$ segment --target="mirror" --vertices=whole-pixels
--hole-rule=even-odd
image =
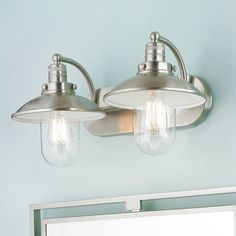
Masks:
[[[101,215],[85,217],[75,217],[67,218],[49,219],[43,220],[43,233],[48,236],[129,236],[176,236],[234,236],[234,227],[235,221],[234,217],[235,209],[232,205],[227,207],[216,207],[200,208],[175,210],[161,211],[143,212],[119,214]]]

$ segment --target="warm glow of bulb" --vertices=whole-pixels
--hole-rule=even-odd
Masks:
[[[51,122],[51,126],[49,129],[48,134],[50,142],[54,145],[65,145],[69,142],[70,136],[69,138],[70,128],[67,124],[64,117],[62,116],[60,116],[52,120]]]
[[[142,152],[150,154],[155,154],[167,151],[169,147],[173,144],[175,137],[175,110],[170,108],[162,103],[163,102],[158,99],[158,95],[157,91],[152,91],[147,94],[147,96],[144,100],[144,106],[135,111],[133,120],[135,141]]]
[[[165,112],[165,108],[162,104],[160,100],[159,102],[155,92],[152,92],[150,96],[150,98],[147,102],[146,106],[145,123],[146,129],[149,130],[149,131],[151,135],[155,135],[157,132],[161,133],[162,136],[167,136],[167,132],[165,128],[166,126]]]
[[[64,112],[55,112],[51,114],[51,118],[48,123],[41,123],[41,149],[44,159],[50,164],[54,166],[62,167],[63,166],[67,166],[73,164],[79,155],[79,151],[80,147],[79,142],[80,137],[79,126],[79,122],[72,122],[67,120]]]

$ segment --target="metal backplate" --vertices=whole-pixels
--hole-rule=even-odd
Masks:
[[[104,88],[97,90],[97,103],[100,109],[104,110],[106,113],[106,117],[102,119],[93,121],[86,122],[85,125],[88,131],[94,135],[101,136],[111,136],[127,134],[133,133],[133,110],[119,109],[110,106],[104,103],[103,99],[106,94],[112,90],[112,87],[109,88]],[[197,125],[203,121],[206,117],[211,107],[212,103],[212,94],[210,90],[205,81],[196,76],[188,75],[188,81],[192,84],[201,92],[206,95],[207,99],[206,103],[200,106],[194,108],[186,109],[180,109],[176,110],[176,126],[179,128],[183,128]]]

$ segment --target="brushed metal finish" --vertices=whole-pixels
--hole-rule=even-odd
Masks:
[[[82,74],[86,81],[89,88],[90,97],[92,101],[95,101],[96,94],[96,90],[91,78],[88,72],[87,71],[81,64],[74,60],[70,58],[64,57],[59,54],[55,54],[54,57],[54,61],[55,59],[55,58],[61,62],[64,62],[72,65],[78,69]]]
[[[86,121],[85,125],[89,132],[95,135],[102,136],[109,136],[133,133],[133,106],[135,101],[138,108],[139,104],[143,103],[142,97],[148,90],[157,90],[159,97],[166,100],[169,105],[177,109],[176,116],[177,127],[186,127],[196,125],[202,122],[207,116],[212,104],[212,95],[210,89],[204,81],[195,76],[187,76],[185,66],[181,55],[173,43],[156,32],[151,33],[151,42],[146,45],[146,62],[139,65],[137,75],[114,88],[103,88],[96,91],[94,85],[90,76],[83,66],[73,59],[63,57],[59,54],[53,54],[53,64],[49,66],[49,83],[42,85],[42,95],[30,101],[21,107],[17,112],[12,115],[12,119],[19,121],[33,123],[46,122],[49,118],[51,112],[59,111],[64,112],[67,119],[70,120]],[[66,67],[60,62],[64,62],[74,66],[82,73],[88,85],[91,100],[75,95],[76,85],[67,82]],[[173,53],[178,63],[180,71],[180,78],[173,75],[175,67],[165,61],[165,45],[167,45]]]
[[[48,75],[50,84],[51,83],[56,83],[67,82],[67,73],[66,66],[64,64],[58,63],[54,63],[50,65],[49,64],[48,71]]]
[[[170,107],[176,109],[176,126],[180,128],[198,125],[206,118],[212,104],[212,95],[210,90],[204,80],[192,75],[187,76],[186,69],[181,55],[173,43],[156,32],[150,34],[151,41],[146,45],[145,52],[145,63],[139,64],[137,75],[125,81],[114,88],[107,88],[98,90],[96,100],[100,108],[104,110],[107,115],[103,120],[86,122],[85,126],[92,134],[100,136],[109,136],[133,133],[133,114],[132,110],[142,109],[144,101],[151,89],[156,91],[159,99]],[[176,58],[180,72],[180,78],[174,75],[175,67],[165,61],[165,45],[168,46]],[[125,120],[125,126],[123,124]]]
[[[108,136],[113,136],[133,133],[133,110],[123,109],[115,109],[107,104],[103,101],[103,97],[112,90],[112,87],[108,88],[101,89],[97,91],[97,101],[99,106],[102,110],[106,112],[106,117],[103,119],[95,121],[91,121],[84,123],[88,131],[94,135],[105,137]],[[184,128],[198,125],[204,120],[205,120],[210,110],[212,103],[212,94],[210,90],[205,81],[195,76],[189,75],[187,78],[188,81],[202,93],[203,93],[206,98],[206,103],[193,108],[183,109],[176,109],[176,124],[177,128]]]
[[[165,45],[162,43],[158,43],[158,41],[154,40],[153,39],[150,43],[146,44],[145,51],[145,60],[146,62],[151,61],[165,61]]]
[[[167,39],[161,36],[156,31],[150,34],[151,42],[146,44],[145,53],[145,63],[139,65],[137,75],[123,82],[117,86],[109,93],[104,96],[104,101],[112,106],[127,109],[142,109],[144,101],[148,96],[149,90],[156,90],[159,99],[170,107],[180,109],[197,107],[205,103],[206,99],[205,95],[202,93],[188,81],[186,70],[182,57],[175,45]],[[178,63],[180,71],[180,78],[173,75],[174,68],[171,64],[165,62],[165,49],[164,45],[167,45],[173,53]]]
[[[179,51],[173,43],[169,40],[161,36],[159,38],[159,42],[161,42],[168,46],[174,55],[177,61],[179,67],[180,73],[180,75],[182,79],[187,81],[187,74],[185,65],[182,57]],[[154,34],[157,32],[153,32]]]
[[[47,122],[51,117],[53,112],[57,111],[62,112],[65,118],[69,121],[84,121],[100,119],[105,117],[105,113],[101,110],[95,102],[95,89],[91,79],[88,73],[83,66],[74,60],[69,58],[63,57],[58,54],[53,54],[53,61],[54,63],[49,66],[49,83],[42,85],[42,91],[41,96],[33,99],[22,106],[17,112],[12,115],[12,119],[18,121],[30,123],[34,123]],[[60,62],[69,63],[77,68],[82,73],[84,77],[87,82],[89,88],[91,100],[77,95],[75,94],[76,86],[75,84],[69,83],[67,81],[66,66]]]
[[[197,88],[187,81],[180,79],[172,74],[162,73],[152,72],[154,73],[148,72],[150,73],[145,73],[139,74],[125,81],[119,85],[114,88],[111,92],[105,95],[104,100],[107,103],[113,106],[126,109],[138,109],[143,106],[144,100],[147,95],[151,89],[157,91],[158,96],[163,103],[171,107],[176,108],[185,108],[198,106],[206,102],[206,98],[204,94],[200,92]]]
[[[98,136],[104,137],[121,135],[134,133],[133,132],[133,112],[132,110],[122,109],[116,109],[118,110],[111,109],[107,109],[106,111],[105,109],[106,115],[106,117],[100,120],[84,122],[84,125],[91,134]]]
[[[47,94],[36,98],[28,102],[21,107],[17,112],[12,115],[12,119],[23,122],[32,123],[36,123],[45,122],[49,120],[52,112],[58,111],[62,112],[67,120],[72,121],[82,121],[94,119],[99,119],[103,118],[105,113],[99,109],[97,105],[93,102],[83,97],[75,95],[69,95]]]

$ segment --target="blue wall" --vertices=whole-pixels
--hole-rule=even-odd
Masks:
[[[231,186],[236,185],[236,153],[235,149],[236,115],[236,80],[235,76],[236,54],[236,13],[236,2],[232,0],[219,1],[207,0],[147,0],[143,1],[127,0],[74,1],[70,0],[43,1],[17,0],[1,1],[0,14],[0,60],[1,92],[0,139],[1,143],[0,168],[0,235],[29,235],[29,223],[28,216],[29,204],[35,203],[74,200],[91,198],[205,188]],[[183,55],[188,72],[204,77],[214,90],[214,106],[211,114],[201,126],[178,132],[175,145],[168,153],[155,157],[146,156],[138,151],[131,136],[105,138],[94,137],[83,128],[81,133],[83,150],[75,166],[63,169],[58,169],[48,166],[43,160],[40,153],[39,134],[39,126],[13,122],[9,116],[28,100],[40,94],[41,84],[47,81],[47,67],[51,62],[51,55],[56,52],[75,59],[82,63],[90,73],[97,88],[116,84],[136,73],[137,64],[144,61],[144,45],[149,39],[149,32],[156,30],[175,43]],[[76,70],[68,68],[71,81],[78,83],[80,95],[88,96],[86,85]]]

